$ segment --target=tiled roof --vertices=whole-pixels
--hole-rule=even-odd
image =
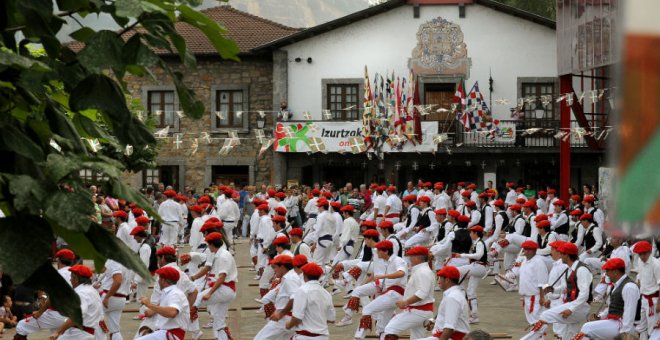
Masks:
[[[264,44],[281,39],[292,34],[300,31],[300,29],[289,27],[233,8],[227,5],[224,5],[200,11],[213,20],[220,23],[226,30],[226,37],[236,42],[241,53],[250,53],[252,49]],[[175,25],[177,32],[184,38],[189,49],[196,55],[214,55],[218,53],[213,46],[203,33],[193,26],[183,22],[177,22]],[[84,43],[74,41],[68,44],[69,48],[76,52],[80,50],[84,47]],[[171,52],[157,48],[156,53],[164,55]],[[122,36],[127,39],[134,34],[130,32]]]

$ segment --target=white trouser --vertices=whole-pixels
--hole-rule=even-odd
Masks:
[[[323,266],[327,263],[331,261],[332,259],[333,242],[330,240],[321,240],[320,243],[317,242],[315,251],[312,256],[312,261],[321,266]]]
[[[487,270],[485,265],[475,262],[474,262],[467,265],[461,266],[459,270],[462,276],[467,275],[465,280],[468,281],[466,291],[468,299],[477,299],[477,289],[480,282]]]
[[[406,223],[404,222],[400,222],[393,225],[395,233],[397,233],[397,236],[400,240],[398,233],[406,228]]]
[[[263,252],[264,249],[261,243],[258,244],[257,257],[258,257],[257,262],[257,268],[260,269],[268,266],[268,255]]]
[[[173,334],[167,334],[167,330],[158,330],[146,335],[141,337],[136,338],[135,340],[182,340],[184,339],[180,339]]]
[[[108,298],[108,307],[104,309],[105,321],[108,328],[108,333],[111,337],[111,340],[122,340],[123,338],[121,334],[120,325],[122,312],[124,307],[126,303],[126,298],[121,297],[112,296]]]
[[[241,230],[241,234],[243,238],[247,237],[248,235],[248,228],[250,217],[251,216],[245,215],[244,214],[242,221]]]
[[[655,326],[658,319],[658,312],[655,310],[658,303],[658,298],[652,298],[653,305],[652,309],[649,305],[649,300],[645,297],[641,295],[641,316],[640,325],[642,325],[641,331],[646,331],[649,337],[653,331]]]
[[[582,327],[580,331],[585,334],[585,339],[594,339],[605,340],[612,339],[618,335],[620,330],[621,324],[621,320],[598,320],[585,323]]]
[[[174,222],[165,222],[161,224],[161,229],[162,227],[159,243],[166,246],[173,246],[177,243],[178,227],[178,223]]]
[[[400,222],[400,218],[398,217],[394,217],[392,218],[385,218],[385,220],[392,222],[393,225],[398,223]]]
[[[561,304],[545,311],[541,313],[540,320],[544,321],[549,324],[555,324],[557,323],[565,325],[563,332],[564,333],[558,334],[562,339],[572,339],[579,331],[580,325],[586,318],[590,310],[590,306],[585,303],[578,306],[569,317],[563,318],[561,314],[564,311],[568,309],[567,304]],[[531,332],[521,339],[525,340],[538,339],[542,338],[547,326],[545,326],[535,332]]]
[[[584,262],[587,260],[585,259],[594,258],[599,259],[601,251],[597,251],[593,252],[590,254],[585,251],[586,252],[582,252],[579,256],[579,260]],[[600,269],[599,267],[598,269]]]
[[[568,242],[569,240],[569,236],[566,234],[561,234],[557,233],[557,239],[563,241]]]
[[[316,336],[312,337],[296,334],[291,338],[294,340],[328,340],[329,338],[328,336],[324,335]]]
[[[353,253],[354,249],[354,245],[347,246],[349,245],[342,246],[335,256],[332,262],[332,265],[339,264],[337,263],[342,263],[350,258],[350,257]]]
[[[151,316],[153,317],[145,317],[141,322],[138,328],[134,337],[134,338],[138,338],[140,335],[140,330],[144,328],[148,328],[152,331],[154,331],[156,327],[155,324],[156,319],[155,316]]]
[[[408,240],[406,240],[404,247],[407,248],[411,248],[415,246],[420,245],[426,246],[431,240],[431,233],[427,231],[424,229],[411,236]]]
[[[458,268],[469,265],[469,259],[457,257],[457,258],[450,258],[446,265],[451,266],[457,267]],[[461,275],[463,275],[467,272],[462,270]]]
[[[394,316],[386,326],[383,334],[388,335],[400,335],[410,329],[410,339],[418,339],[426,337],[428,333],[423,325],[424,321],[433,317],[433,311],[425,311],[413,309],[407,309]]]
[[[660,328],[654,328],[649,337],[649,340],[660,340]],[[648,327],[651,328],[653,327]]]
[[[523,296],[523,307],[526,319],[528,324],[534,324],[539,321],[539,318],[541,313],[540,298],[539,294],[531,296]]]
[[[45,329],[46,330],[53,330],[59,328],[64,322],[67,319],[58,312],[54,310],[47,310],[38,318],[34,318],[33,315],[19,321],[16,327],[16,333],[20,335],[27,336]]]
[[[273,268],[270,266],[265,266],[263,273],[260,279],[259,280],[259,288],[262,289],[270,289],[271,287],[271,281],[275,274]]]
[[[372,282],[356,287],[351,293],[351,297],[356,297],[360,298],[361,302],[366,302],[367,298],[368,297],[376,294],[377,288],[374,282]],[[345,314],[351,317],[353,316],[354,311],[345,307],[344,309]],[[367,303],[362,306],[369,304]]]
[[[390,320],[396,309],[397,308],[395,303],[402,298],[402,295],[395,291],[389,291],[377,297],[365,306],[364,307],[362,313],[363,316],[372,316],[379,314],[380,316],[377,323],[376,333],[379,334],[383,332],[385,327]]]
[[[285,317],[276,322],[276,321],[269,320],[263,328],[259,332],[253,339],[268,340],[289,340],[295,334],[295,330],[290,330],[285,328],[286,322],[291,319],[289,316],[285,316]]]
[[[232,223],[227,222],[229,223],[224,223],[223,229],[224,229],[226,236],[227,234],[227,238],[226,242],[232,243],[234,237],[233,233],[234,229],[236,226],[236,222],[230,222]]]
[[[64,333],[57,338],[59,340],[65,339],[66,340],[92,340],[94,339],[94,335],[87,332],[78,328],[70,327],[72,328],[67,329]]]
[[[148,283],[146,280],[142,279],[141,281],[137,283],[137,287],[136,294],[138,299],[141,297],[147,296],[148,287]]]
[[[435,244],[430,248],[430,252],[434,255],[434,269],[440,270],[445,264],[446,260],[451,256],[451,242],[446,239],[442,239],[444,240]]]
[[[503,248],[497,243],[493,243],[492,248],[496,250],[499,253],[504,252],[504,269],[507,270],[511,268],[521,249],[520,245],[524,242],[527,238],[521,235],[515,234],[508,234],[506,237],[510,244]]]
[[[251,257],[259,256],[258,255],[258,249],[259,247],[256,240],[251,240],[252,244],[251,242],[250,249],[250,253]]]
[[[566,330],[567,326],[564,324],[558,323],[554,323],[552,326],[554,335],[555,334],[563,334]],[[550,308],[553,308],[560,305],[564,303],[563,298],[559,298],[550,300]],[[548,309],[544,309],[540,314],[542,314],[542,312]]]
[[[230,303],[235,299],[236,293],[230,288],[223,285],[212,294],[209,300],[205,301],[201,300],[203,296],[210,292],[211,287],[198,294],[194,305],[198,308],[206,306],[213,318],[213,327],[215,334],[219,337],[226,334],[223,330],[226,325],[226,319]]]

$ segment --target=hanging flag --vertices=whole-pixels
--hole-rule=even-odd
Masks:
[[[493,119],[481,92],[480,93],[478,83],[476,81],[467,97],[466,106],[463,116],[468,116],[469,124],[465,126],[465,118],[463,121],[466,131],[473,131],[488,132],[493,139],[499,131],[499,120],[495,120]]]
[[[370,84],[367,67],[365,64],[364,83],[363,112],[362,122],[363,128],[362,135],[368,147],[373,147],[373,133],[374,128],[373,124],[374,116],[374,106],[373,108],[374,101]]]
[[[466,131],[469,131],[470,124],[468,115],[465,114],[466,104],[466,98],[464,88],[464,80],[461,80],[458,84],[458,86],[453,99],[452,108],[455,114],[457,120],[463,123],[466,128]]]

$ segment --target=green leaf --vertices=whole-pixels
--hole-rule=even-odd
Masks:
[[[54,135],[51,137],[54,139],[63,147],[80,152],[86,153],[86,148],[82,143],[80,135],[77,132],[70,119],[63,113],[59,110],[50,105],[45,108],[46,119],[49,124],[50,129]]]
[[[61,181],[64,178],[75,172],[79,169],[79,165],[75,163],[73,159],[56,153],[52,153],[48,155],[46,162],[46,173],[49,179],[54,182],[57,183]]]
[[[48,194],[44,185],[44,184],[29,176],[25,175],[11,175],[5,174],[5,177],[9,183],[9,189],[11,194],[14,195],[14,207],[18,210],[27,210],[34,214],[39,214],[39,203],[46,199]]]
[[[56,234],[64,239],[70,249],[74,251],[79,257],[94,261],[96,268],[94,269],[98,272],[101,272],[106,258],[99,253],[94,247],[94,246],[87,238],[84,233],[75,232],[63,227],[56,223],[51,223],[51,226]]]
[[[140,34],[136,34],[130,38],[124,46],[122,52],[122,58],[125,64],[130,65],[137,65],[146,67],[150,67],[155,65],[159,62],[159,57],[150,49],[142,43],[141,39],[142,35]]]
[[[203,102],[196,100],[194,91],[186,86],[183,82],[183,74],[179,72],[172,72],[166,65],[164,68],[169,71],[175,85],[176,90],[179,98],[180,103],[184,111],[188,117],[197,118],[201,118],[205,111]]]
[[[25,285],[36,290],[42,290],[47,293],[52,304],[61,314],[70,318],[79,325],[82,325],[82,316],[80,306],[81,306],[79,297],[73,289],[57,271],[53,266],[51,260],[45,262],[35,271],[33,275],[24,282]]]
[[[15,67],[19,67],[25,69],[34,68],[39,71],[45,72],[51,69],[45,64],[39,61],[29,58],[21,56],[17,54],[5,47],[0,47],[0,65],[3,65]]]
[[[148,214],[150,216],[160,221],[161,221],[160,217],[157,212],[152,206],[145,198],[145,197],[134,190],[130,187],[123,183],[118,179],[111,179],[108,184],[110,185],[110,194],[112,197],[124,199],[130,202],[135,202],[139,206],[143,208]]]
[[[123,42],[117,33],[107,30],[101,30],[88,39],[85,47],[78,55],[78,59],[82,65],[92,72],[99,73],[110,68],[123,69],[124,65],[121,58],[121,53]]]
[[[27,158],[37,161],[43,160],[44,156],[43,152],[40,146],[36,143],[22,131],[11,125],[6,125],[2,127],[2,134],[0,134],[0,138],[2,139],[3,149],[13,151]]]
[[[78,41],[85,42],[96,33],[94,30],[88,27],[82,27],[82,28],[70,34],[70,36],[74,39]]]
[[[57,0],[58,9],[61,11],[80,11],[89,8],[90,4],[89,5],[89,0]]]
[[[93,244],[95,249],[102,255],[117,261],[129,269],[134,271],[140,275],[141,277],[149,282],[151,281],[151,276],[148,270],[136,254],[114,235],[96,223],[90,223],[89,230],[85,232],[86,238]]]
[[[147,1],[137,0],[118,0],[115,2],[116,10],[116,15],[121,17],[130,18],[136,18],[140,16],[143,12],[159,12],[166,13],[163,9]]]
[[[86,116],[80,113],[74,115],[72,121],[78,132],[82,137],[87,138],[97,138],[102,139],[108,141],[113,139],[109,134],[96,123]],[[86,110],[89,111],[95,111],[93,110]]]
[[[5,255],[0,256],[0,264],[5,272],[11,276],[15,283],[22,283],[34,273],[51,255],[51,244],[53,241],[52,231],[46,221],[34,216],[13,216],[0,219],[0,248]],[[29,250],[29,256],[19,256],[19,254],[24,254]]]
[[[196,68],[196,60],[194,56],[187,47],[184,39],[178,33],[174,32],[170,32],[169,37],[173,44],[177,50],[181,60],[185,67],[193,69]]]
[[[230,59],[238,61],[238,54],[240,50],[235,42],[223,36],[224,30],[219,24],[200,12],[195,10],[188,6],[182,4],[177,7],[177,10],[181,13],[179,17],[181,21],[188,23],[201,31],[210,41],[223,59]]]
[[[111,126],[113,134],[116,135],[120,143],[124,145],[128,144],[138,147],[147,144],[155,143],[155,139],[146,126],[131,114],[126,105],[125,97],[115,82],[111,79],[104,75],[97,74],[93,74],[84,79],[71,93],[70,102],[70,106],[73,111],[80,111],[88,109],[96,109],[104,113],[106,117],[105,122]]]
[[[60,191],[54,194],[47,200],[46,205],[45,216],[58,223],[65,228],[76,231],[87,231],[90,225],[90,216],[95,213],[95,209],[91,200],[89,192],[81,191],[70,192]]]

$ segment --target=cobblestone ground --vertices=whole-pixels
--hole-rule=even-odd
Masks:
[[[506,334],[514,339],[518,339],[523,335],[526,324],[519,296],[515,293],[506,293],[498,286],[489,285],[491,278],[482,279],[479,289],[479,301],[480,323],[472,325],[472,329],[481,329],[493,333]],[[237,251],[236,256],[239,274],[238,296],[230,308],[228,323],[235,339],[252,339],[265,323],[262,313],[256,313],[259,306],[253,299],[258,296],[257,281],[253,279],[256,274],[250,270],[250,259],[247,241],[241,240],[236,243]],[[140,322],[132,319],[137,315],[138,304],[134,303],[128,303],[122,317],[122,334],[125,339],[132,339]],[[340,328],[330,325],[331,339],[352,339],[358,323],[355,318],[353,325]],[[31,336],[30,339],[48,339],[49,332],[43,331]],[[335,306],[344,305],[343,294],[334,296]],[[208,314],[201,311],[200,316],[203,325],[208,321]],[[11,339],[14,334],[14,330],[7,330],[4,335],[4,339]],[[442,296],[442,291],[436,291],[436,310]],[[212,339],[211,331],[204,329],[205,333],[202,339]],[[338,319],[343,316],[343,311],[338,306],[337,311]],[[186,339],[192,338],[187,333]]]

